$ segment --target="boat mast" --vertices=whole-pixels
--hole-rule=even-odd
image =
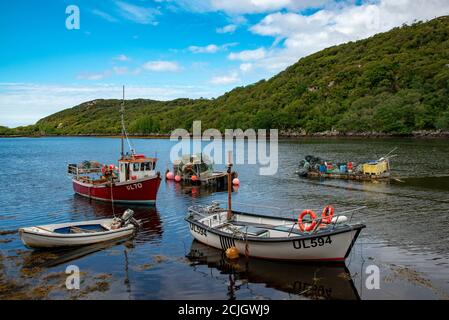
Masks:
[[[228,199],[227,214],[227,218],[229,221],[232,217],[233,216],[232,211],[232,183],[231,179],[232,159],[232,151],[229,151],[228,155],[227,172],[227,177],[228,195]]]
[[[125,87],[123,84],[123,94],[121,106],[120,112],[121,118],[121,156],[122,160],[124,157],[124,127],[124,107],[125,91]]]

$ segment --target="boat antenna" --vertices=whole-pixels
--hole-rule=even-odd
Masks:
[[[125,129],[124,124],[124,107],[125,91],[125,87],[123,84],[123,94],[121,106],[120,110],[121,122],[121,127],[122,125],[121,132],[121,157],[123,160],[124,156],[124,133]]]
[[[228,154],[227,173],[227,177],[228,197],[227,216],[228,221],[229,220],[233,217],[232,210],[232,183],[231,178],[232,160],[232,151],[229,151]]]
[[[121,136],[121,155],[123,160],[124,154],[124,139],[126,139],[127,143],[132,155],[135,155],[135,151],[128,137],[125,126],[124,116],[125,106],[124,108],[125,96],[125,87],[123,84],[123,94],[121,107],[120,111],[121,117],[121,123],[122,127]]]

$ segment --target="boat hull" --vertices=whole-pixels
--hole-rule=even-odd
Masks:
[[[76,179],[72,179],[73,187],[75,193],[91,199],[109,202],[124,203],[147,204],[155,203],[159,187],[161,180],[159,176],[156,176],[143,179],[118,183],[95,184],[82,182]]]
[[[373,175],[353,173],[322,173],[313,171],[311,171],[304,175],[308,178],[315,178],[338,179],[346,180],[369,181],[386,181],[390,180],[390,175],[389,173],[385,173],[378,175]]]
[[[316,234],[296,236],[292,236],[287,238],[259,238],[249,237],[242,239],[206,226],[194,220],[186,219],[189,225],[192,236],[198,241],[202,243],[218,249],[225,250],[231,247],[236,247],[240,254],[263,259],[291,261],[318,261],[343,262],[348,256],[361,230],[365,227],[363,224],[345,227],[325,233],[321,232]],[[267,218],[274,221],[276,220]]]
[[[127,237],[134,233],[135,227],[131,225],[115,230],[109,230],[101,232],[89,233],[67,234],[61,234],[45,230],[50,227],[53,229],[74,226],[81,226],[91,224],[110,224],[112,219],[104,219],[100,220],[89,221],[82,223],[69,223],[37,227],[23,228],[19,229],[19,234],[22,241],[26,246],[33,248],[45,248],[68,247],[88,245],[114,240]]]

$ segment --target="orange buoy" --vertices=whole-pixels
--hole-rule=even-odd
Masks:
[[[182,181],[181,180],[181,177],[178,175],[175,176],[175,181],[178,182]]]
[[[314,211],[307,209],[308,210],[304,210],[298,217],[298,225],[300,230],[304,232],[305,231],[310,232],[308,231],[312,231],[315,228],[316,224],[316,215]],[[310,217],[312,220],[312,222],[306,226],[303,222],[303,220],[305,216],[310,216]]]
[[[330,224],[334,215],[334,208],[331,206],[329,205],[325,207],[322,212],[322,222],[326,224]]]
[[[192,181],[194,182],[198,180],[198,177],[196,175],[192,175],[191,178]]]
[[[225,253],[227,258],[231,259],[235,259],[239,258],[239,253],[237,248],[233,246],[233,247],[228,248]]]
[[[236,186],[240,185],[240,182],[238,178],[234,178],[232,181],[233,185],[237,185]]]

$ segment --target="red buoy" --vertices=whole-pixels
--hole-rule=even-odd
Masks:
[[[174,178],[174,173],[169,171],[168,173],[167,171],[166,178],[168,180],[173,180]]]

